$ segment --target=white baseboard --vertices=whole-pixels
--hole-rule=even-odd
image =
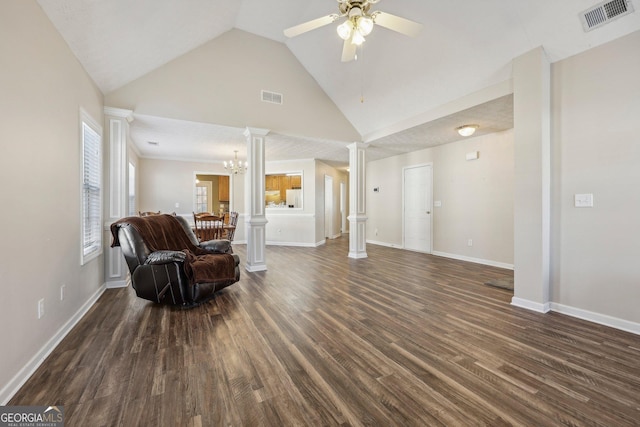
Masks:
[[[520,298],[514,296],[512,299],[511,304],[518,307],[523,308],[541,313],[546,313],[550,311],[550,303],[546,303],[544,304]]]
[[[294,242],[281,242],[267,241],[266,244],[268,246],[283,246],[304,247],[316,247],[320,245],[320,244],[324,244],[324,240],[321,242],[312,243]]]
[[[0,405],[5,406],[15,394],[33,374],[43,362],[90,309],[107,288],[104,283],[80,308],[44,345],[25,365],[0,391]]]
[[[640,323],[633,322],[598,313],[593,312],[557,303],[551,303],[551,310],[563,314],[578,318],[628,332],[640,335]]]
[[[366,242],[368,244],[372,244],[380,246],[391,247],[389,248],[403,249],[401,245],[391,244],[384,242],[383,242],[372,240],[367,239]]]
[[[433,251],[432,255],[444,257],[458,260],[476,263],[505,269],[514,270],[514,265],[512,264],[504,263],[496,261],[482,259],[464,256],[455,254],[451,254],[437,251]]]
[[[119,280],[117,281],[112,281],[106,282],[106,289],[111,289],[122,288],[127,287],[127,281],[125,280]]]

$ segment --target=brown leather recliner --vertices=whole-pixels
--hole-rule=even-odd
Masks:
[[[191,307],[202,303],[212,298],[216,292],[240,280],[239,257],[232,252],[231,243],[227,240],[215,240],[199,242],[185,218],[166,214],[145,217],[130,217],[121,219],[112,225],[113,246],[120,246],[130,271],[132,284],[137,296],[157,303]],[[205,267],[205,274],[198,274],[198,267]],[[219,268],[212,265],[219,264]]]

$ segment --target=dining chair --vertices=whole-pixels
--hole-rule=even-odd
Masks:
[[[229,215],[229,219],[227,229],[227,238],[229,241],[233,241],[237,224],[239,214],[237,213],[239,212],[230,212]]]
[[[202,215],[194,213],[195,233],[200,242],[205,241],[219,239],[225,239],[224,224],[222,217],[214,215]]]

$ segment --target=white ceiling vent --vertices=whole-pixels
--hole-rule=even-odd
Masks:
[[[601,26],[613,20],[633,12],[633,5],[630,0],[615,0],[611,1],[607,1],[599,4],[581,13],[580,18],[582,22],[584,31],[587,32],[593,29]]]
[[[277,104],[283,104],[283,95],[278,93],[273,92],[264,90],[262,90],[261,93],[261,98],[263,102],[267,102]]]

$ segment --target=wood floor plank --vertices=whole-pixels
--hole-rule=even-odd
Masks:
[[[108,290],[8,403],[12,405],[58,404],[64,406],[67,426],[331,426],[335,425],[434,426],[640,426],[640,336],[555,313],[541,314],[510,305],[512,292],[483,285],[487,280],[512,277],[513,271],[369,244],[367,259],[347,259],[348,239],[338,238],[316,248],[267,246],[267,271],[252,273],[243,271],[240,282],[223,290],[210,302],[189,310],[156,305],[137,298],[131,288]],[[244,261],[246,247],[234,244],[234,250]]]

